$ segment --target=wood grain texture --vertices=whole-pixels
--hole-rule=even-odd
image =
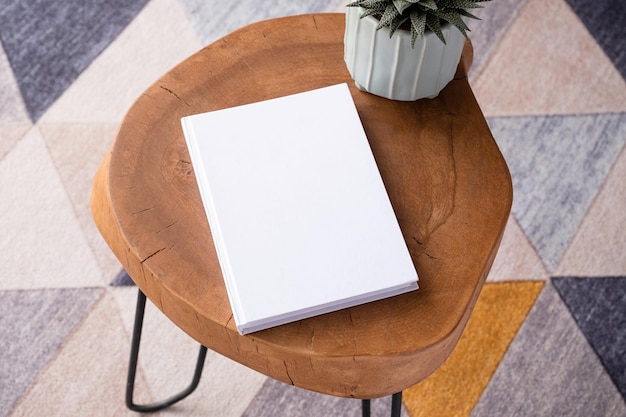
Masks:
[[[92,197],[92,213],[102,234],[137,285],[172,321],[205,346],[273,378],[311,390],[344,397],[375,398],[403,390],[430,375],[448,357],[460,337],[495,256],[511,208],[512,194],[510,174],[467,82],[466,70],[471,62],[471,48],[467,49],[456,77],[436,99],[397,103],[357,90],[343,63],[343,14],[325,14],[282,18],[247,26],[204,48],[162,77],[140,97],[125,117],[111,150],[96,175]],[[180,125],[180,117],[323,87],[347,81],[420,279],[419,291],[242,336],[236,331],[213,243]]]

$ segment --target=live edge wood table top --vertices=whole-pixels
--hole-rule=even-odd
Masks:
[[[103,236],[136,284],[161,311],[183,330],[205,346],[266,375],[302,388],[343,397],[374,398],[395,393],[416,384],[436,370],[451,353],[465,326],[497,251],[512,203],[512,187],[509,171],[469,86],[465,70],[471,65],[471,46],[467,46],[456,77],[437,98],[408,102],[391,101],[357,90],[343,62],[344,14],[319,14],[276,19],[247,26],[206,47],[177,66],[148,89],[129,110],[110,150],[95,177],[92,196],[92,214]],[[347,81],[421,282],[418,291],[242,336],[237,334],[218,261],[181,128],[180,117],[225,108],[341,83]]]

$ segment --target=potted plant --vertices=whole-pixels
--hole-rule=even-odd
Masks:
[[[469,29],[464,20],[466,18],[479,19],[467,10],[482,7],[479,3],[491,0],[358,0],[347,4],[344,59],[351,75],[360,89],[389,99],[410,101],[422,98],[434,98],[453,79]]]

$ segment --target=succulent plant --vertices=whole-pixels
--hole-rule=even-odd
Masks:
[[[442,42],[446,43],[441,27],[447,22],[458,28],[466,38],[469,29],[462,17],[480,19],[467,11],[467,9],[482,8],[480,3],[491,0],[359,0],[348,3],[347,7],[362,7],[365,11],[360,18],[372,15],[379,19],[378,29],[385,27],[390,28],[390,38],[399,27],[410,26],[412,48],[418,37],[422,37],[427,29],[435,33]]]

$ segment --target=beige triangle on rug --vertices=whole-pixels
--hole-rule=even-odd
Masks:
[[[2,125],[2,127],[0,130],[0,161],[6,156],[15,145],[28,131],[32,126],[31,124],[10,124],[6,125]]]
[[[102,284],[102,273],[88,245],[65,189],[46,147],[39,129],[35,126],[24,136],[0,162],[0,200],[2,204],[2,214],[0,218],[0,263],[2,270],[1,289],[24,289],[98,286]]]
[[[77,124],[65,123],[39,123],[38,126],[60,178],[74,208],[77,219],[103,273],[104,285],[108,285],[120,271],[121,266],[99,232],[93,220],[90,207],[91,190],[95,173],[110,147],[114,139],[118,126],[114,124],[84,123]]]
[[[626,224],[626,168],[626,148],[624,148],[611,170],[604,184],[584,218],[581,224],[555,272],[555,275],[600,276],[626,276],[626,236],[622,227]]]
[[[199,348],[199,344],[176,326],[147,299],[139,359],[140,367],[156,400],[162,400],[184,389],[191,382]],[[208,350],[200,383],[193,393],[175,406],[159,413],[163,416],[171,416],[183,415],[193,417],[211,416],[230,417],[239,417],[253,399],[265,381],[267,377],[213,351]],[[137,290],[135,287],[111,287],[124,325],[119,331],[132,335]],[[130,349],[129,343],[123,349]]]
[[[604,52],[564,0],[528,0],[494,52],[486,67],[473,84],[473,90],[486,116],[557,114],[572,114],[596,112],[615,112],[626,111],[626,83]]]
[[[146,89],[174,66],[201,48],[202,44],[190,24],[180,2],[173,0],[155,0],[149,2],[146,6],[112,44],[90,65],[41,118],[39,122],[82,122],[119,123],[131,105]]]
[[[490,272],[487,279],[489,281],[534,280],[546,280],[549,275],[537,253],[523,232],[513,215],[511,214],[507,223],[500,247]]]
[[[128,357],[129,337],[123,330],[113,297],[105,292],[89,314],[66,341],[55,357],[41,373],[24,396],[19,401],[9,416],[73,416],[88,415],[92,417],[119,416],[138,416],[125,408],[124,395]],[[145,379],[140,370],[136,378],[140,382],[136,391],[137,401],[148,402],[153,401],[150,393],[146,388]]]

